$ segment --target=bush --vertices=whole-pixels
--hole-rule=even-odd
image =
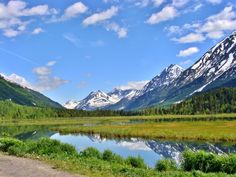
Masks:
[[[173,171],[177,170],[177,166],[176,162],[170,159],[165,159],[158,161],[156,164],[155,169],[159,171]]]
[[[131,167],[140,168],[147,168],[147,167],[143,159],[139,156],[137,157],[128,157],[126,160],[126,162],[127,164],[133,166]]]
[[[195,152],[191,151],[187,151],[183,153],[183,158],[182,167],[185,171],[200,170],[200,171],[208,173],[209,172],[222,172],[230,174],[236,173],[236,155],[222,155],[222,156],[210,153],[207,153],[203,151]]]
[[[110,162],[123,163],[123,161],[124,161],[122,157],[118,155],[113,153],[113,152],[109,150],[105,150],[102,155],[102,159]]]
[[[90,158],[94,157],[95,158],[101,159],[102,156],[100,152],[96,149],[92,147],[90,147],[88,148],[83,151],[80,152],[81,156],[85,157]]]
[[[27,152],[27,146],[24,144],[16,144],[16,145],[9,147],[8,151],[9,155],[12,155],[20,157],[26,156],[25,155]]]
[[[49,155],[47,156],[56,155],[76,155],[77,153],[76,149],[71,145],[63,143],[62,143],[59,141],[46,138],[43,138],[36,142],[28,142],[29,149],[28,150],[29,153],[34,153],[40,155]]]
[[[0,138],[0,150],[4,152],[8,152],[9,148],[13,146],[19,146],[23,144],[23,142],[19,140],[11,138]]]

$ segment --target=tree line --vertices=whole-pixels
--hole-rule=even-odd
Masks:
[[[164,107],[160,108],[160,107],[146,109],[141,111],[141,114],[146,115],[153,115],[174,114],[181,114],[179,115],[188,114],[188,115],[195,114],[207,114],[228,113],[236,113],[236,88],[220,88],[220,89],[208,91],[208,92],[199,93],[195,94],[181,103],[175,104],[168,107]]]

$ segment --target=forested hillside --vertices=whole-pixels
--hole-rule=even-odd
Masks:
[[[25,106],[19,105],[14,103],[9,100],[5,101],[0,101],[0,119],[27,119],[48,118],[55,118],[62,117],[66,118],[73,117],[86,117],[113,116],[121,116],[134,115],[135,113],[119,111],[103,110],[88,111],[78,110],[69,110],[61,108],[45,108],[35,107]]]
[[[222,88],[210,91],[196,94],[184,101],[178,104],[173,105],[168,108],[152,108],[141,111],[143,115],[144,113],[145,115],[156,114],[204,114],[225,113],[235,113],[236,111],[236,88]]]
[[[58,103],[52,100],[40,93],[27,88],[21,87],[21,86],[14,83],[10,82],[6,80],[1,76],[0,77],[0,100],[10,100],[18,104],[23,105],[32,106],[43,107],[47,107],[62,108],[62,106]]]

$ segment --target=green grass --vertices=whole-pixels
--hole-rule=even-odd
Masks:
[[[91,134],[98,133],[105,137],[133,137],[152,138],[161,139],[184,140],[208,140],[213,141],[236,142],[236,128],[235,130],[236,123],[236,114],[218,114],[214,115],[176,115],[154,116],[142,116],[120,117],[114,117],[70,118],[54,118],[31,120],[22,120],[8,121],[4,120],[0,121],[3,132],[5,127],[28,126],[46,126],[53,130],[59,131],[64,134],[69,133],[86,133]],[[82,126],[85,124],[90,124],[94,126]],[[133,120],[136,123],[132,123]],[[124,123],[121,125],[118,123]]]
[[[161,168],[154,169],[148,168],[140,157],[128,157],[126,160],[110,151],[105,151],[102,153],[97,150],[93,148],[89,148],[79,153],[75,149],[73,146],[67,144],[61,143],[57,140],[43,139],[34,142],[30,141],[24,142],[15,139],[7,138],[0,138],[0,151],[16,156],[25,157],[36,159],[39,159],[51,164],[56,168],[57,168],[74,173],[88,176],[101,177],[141,177],[145,176],[152,177],[167,177],[178,176],[201,177],[210,176],[215,177],[234,176],[236,175],[229,175],[235,173],[235,169],[231,162],[235,165],[234,161],[236,160],[235,155],[224,156],[224,166],[229,168],[221,168],[215,173],[204,173],[200,171],[203,170],[196,165],[203,164],[211,162],[211,159],[207,158],[200,158],[200,160],[196,160],[199,156],[202,157],[201,154],[191,152],[187,152],[184,158],[185,161],[182,162],[182,168],[177,168],[175,164],[167,162],[162,162]],[[193,156],[191,163],[196,164],[190,169],[185,169],[189,163],[189,159],[192,159]],[[205,153],[204,156],[205,157],[211,156],[211,154]],[[218,155],[212,155],[216,158],[220,158]],[[160,163],[156,166],[160,167]],[[230,170],[226,170],[224,169],[232,169]],[[211,172],[215,172],[213,169]],[[194,170],[197,169],[198,171]]]
[[[78,126],[60,127],[54,129],[62,133],[78,133],[99,134],[103,137],[135,137],[150,138],[161,139],[184,140],[208,140],[213,141],[232,142],[236,142],[236,121],[200,121],[198,122],[167,122],[149,123],[145,123],[122,125],[107,125],[91,126],[87,127],[83,126]]]

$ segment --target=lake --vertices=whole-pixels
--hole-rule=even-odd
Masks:
[[[107,149],[109,149],[123,157],[134,156],[141,156],[150,167],[154,167],[156,162],[161,159],[166,158],[170,158],[174,160],[179,164],[181,160],[181,153],[187,149],[190,149],[194,151],[200,150],[204,150],[208,152],[212,152],[220,154],[236,153],[236,143],[212,143],[208,142],[186,141],[175,141],[171,140],[167,141],[150,139],[134,138],[124,138],[120,139],[118,138],[112,139],[102,138],[98,135],[73,134],[63,135],[57,132],[49,130],[53,127],[43,126],[13,126],[7,127],[3,126],[5,127],[0,127],[0,133],[8,133],[21,140],[36,140],[43,137],[47,137],[58,140],[64,143],[68,143],[72,145],[79,151],[86,149],[88,147],[92,147],[96,148],[102,152]]]

